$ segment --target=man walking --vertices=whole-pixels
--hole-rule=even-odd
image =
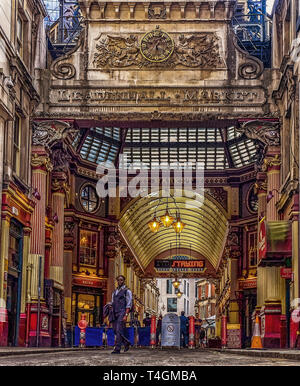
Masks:
[[[185,315],[185,312],[183,311],[181,312],[180,321],[180,331],[181,343],[181,347],[187,347],[188,345],[188,331],[189,323],[188,319]]]
[[[120,354],[121,346],[124,345],[124,352],[128,351],[130,347],[130,342],[125,336],[125,324],[127,320],[128,315],[132,306],[132,292],[126,287],[125,282],[125,277],[122,275],[120,275],[116,278],[118,285],[117,289],[113,292],[112,297],[112,308],[114,316],[113,327],[116,337],[116,344],[112,354]]]

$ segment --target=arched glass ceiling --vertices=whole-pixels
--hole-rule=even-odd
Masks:
[[[132,204],[126,211],[121,218],[120,223],[120,227],[128,242],[145,269],[153,259],[161,253],[172,248],[180,247],[183,248],[190,248],[200,253],[207,258],[214,267],[216,267],[222,250],[227,228],[227,219],[225,211],[221,206],[208,196],[204,196],[202,206],[196,200],[195,205],[191,203],[190,198],[184,197],[175,197],[176,204],[172,201],[168,200],[168,206],[170,214],[175,216],[177,207],[179,209],[181,219],[186,225],[180,235],[176,237],[173,227],[166,228],[162,226],[157,233],[152,233],[148,226],[148,222],[152,220],[155,214],[159,217],[163,215],[166,211],[167,199],[163,198],[159,201],[158,197],[148,196],[139,199]]]

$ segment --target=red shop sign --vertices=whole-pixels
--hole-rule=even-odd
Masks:
[[[292,277],[292,268],[286,268],[282,267],[280,270],[280,274],[282,278],[287,279],[291,279]]]
[[[73,285],[87,286],[88,287],[101,288],[101,284],[100,280],[87,278],[77,277],[73,277]]]

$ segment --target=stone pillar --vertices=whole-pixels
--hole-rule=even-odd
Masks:
[[[54,225],[52,239],[52,246],[50,264],[50,279],[54,280],[58,284],[63,287],[63,267],[64,245],[64,214],[65,202],[66,194],[68,194],[69,188],[67,182],[67,177],[65,173],[61,172],[54,172],[52,175],[52,213],[54,217]]]
[[[257,195],[258,199],[258,221],[266,215],[266,207],[267,185],[267,176],[265,172],[259,172],[257,175],[257,180],[255,186],[255,191]],[[257,302],[256,311],[258,312],[263,305],[266,297],[266,291],[265,287],[266,283],[264,275],[264,267],[258,266],[257,269]]]
[[[266,204],[266,215],[267,221],[274,221],[279,220],[279,216],[278,211],[276,207],[276,203],[277,203],[279,199],[280,179],[280,166],[281,162],[279,157],[280,151],[276,146],[272,152],[270,148],[268,153],[272,157],[264,159],[264,167],[267,172],[267,193],[272,192],[274,197]]]
[[[264,304],[260,311],[262,330],[262,336],[263,346],[271,348],[276,347],[280,347],[280,318],[285,306],[285,280],[280,277],[280,267],[276,266],[267,266],[263,268],[264,294]],[[279,221],[279,216],[276,204],[279,200],[280,178],[280,148],[277,146],[269,146],[267,155],[264,161],[263,169],[267,174],[267,194],[273,194],[273,198],[266,204],[266,221]]]
[[[30,244],[30,256],[29,261],[33,266],[33,279],[32,283],[31,296],[37,298],[38,277],[39,271],[39,256],[42,256],[41,298],[45,297],[43,291],[44,285],[44,270],[45,248],[45,223],[46,211],[47,189],[47,174],[53,169],[47,152],[43,146],[32,146],[32,158],[31,162],[32,170],[32,188],[37,190],[40,195],[40,200],[35,199],[35,208],[33,213],[31,222],[32,228],[32,232]]]

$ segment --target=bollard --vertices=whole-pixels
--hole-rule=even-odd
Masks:
[[[221,344],[222,348],[226,347],[227,343],[227,317],[226,315],[222,315],[221,320]]]
[[[189,316],[189,348],[191,349],[195,348],[195,321],[194,316]]]
[[[80,348],[84,348],[86,345],[86,328],[88,324],[88,322],[86,320],[86,315],[84,314],[81,315],[81,319],[78,323],[78,327],[80,328]]]
[[[156,317],[157,316],[153,315],[151,317],[150,335],[150,344],[153,349],[156,345]]]

